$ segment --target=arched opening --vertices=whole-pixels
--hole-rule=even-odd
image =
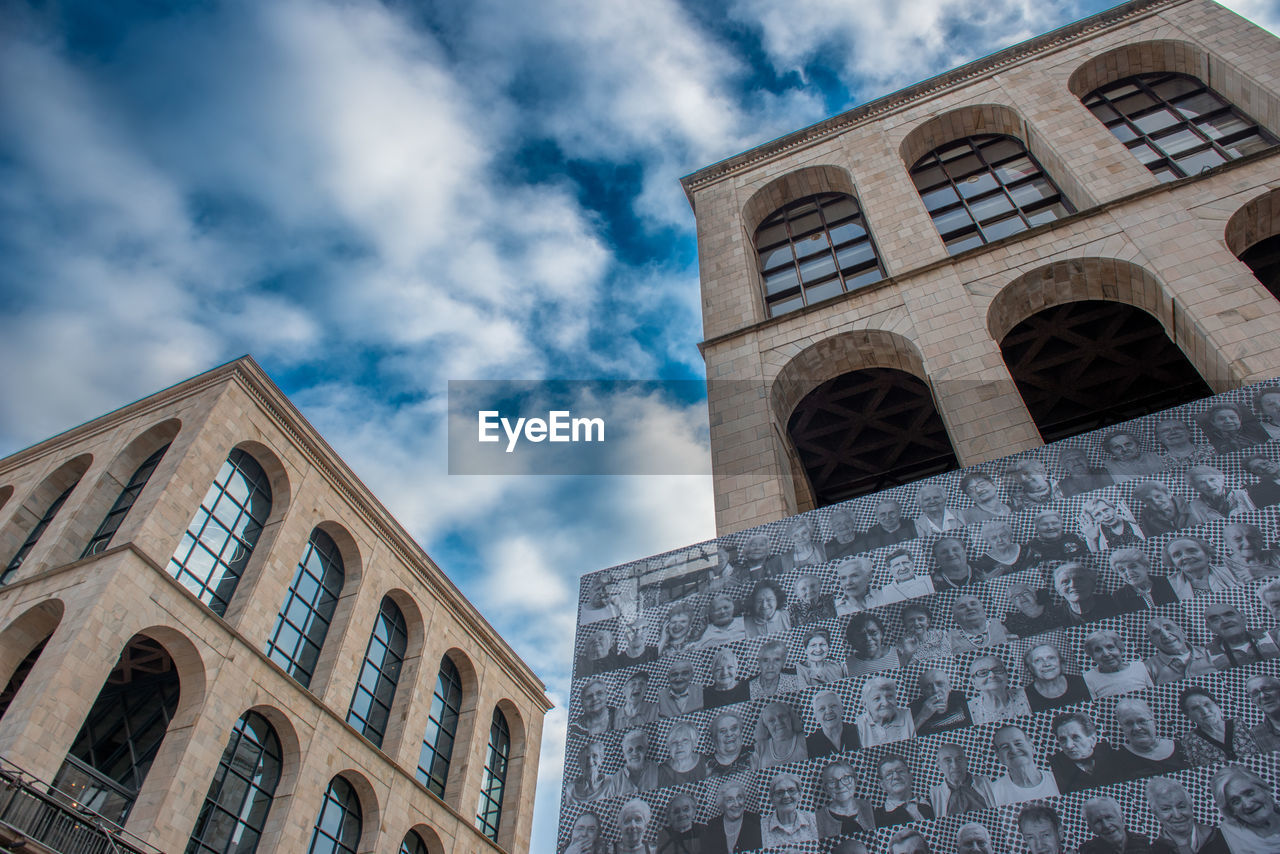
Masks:
[[[0,695],[0,717],[1,719],[22,687],[51,636],[59,625],[64,612],[64,605],[59,599],[45,601],[31,608],[16,619],[0,635],[0,679],[6,680]]]
[[[1084,300],[1061,303],[1038,311],[1014,326],[1000,341],[1002,355],[1043,440],[1048,443],[1209,396],[1213,392],[1179,348],[1169,338],[1158,320],[1143,310],[1124,303],[1102,300]]]
[[[438,796],[444,798],[446,790],[452,758],[462,712],[463,689],[461,673],[451,657],[446,653],[440,663],[428,718],[428,722],[424,733],[416,773],[418,780]]]
[[[341,552],[331,536],[317,526],[312,532],[297,567],[266,648],[267,656],[304,687],[308,687],[314,674],[345,583],[345,567]]]
[[[1229,218],[1225,232],[1225,239],[1230,250],[1244,263],[1248,266],[1258,280],[1275,298],[1280,299],[1280,190],[1271,190],[1244,205]]]
[[[92,517],[102,514],[100,524],[80,554],[82,559],[101,552],[109,547],[116,533],[132,508],[180,429],[182,423],[177,419],[170,419],[147,430],[133,440],[113,461],[98,482],[86,502],[84,512]]]
[[[0,586],[14,578],[74,490],[92,462],[92,455],[83,454],[64,464],[42,482],[21,505],[0,536],[0,558],[6,561],[0,573]]]
[[[390,594],[382,600],[367,647],[346,720],[377,747],[381,747],[386,734],[397,689],[403,670],[409,644],[409,628],[402,611]]]
[[[401,850],[401,854],[406,854],[405,846],[409,846],[412,842],[420,843],[422,847],[417,849],[410,847],[406,850],[411,854],[444,854],[445,849],[443,844],[435,830],[428,826],[421,824],[416,826],[407,834]]]
[[[360,796],[355,786],[343,775],[333,777],[325,792],[324,799],[318,814],[307,854],[357,854],[364,831],[365,817]]]
[[[129,641],[90,710],[53,784],[58,790],[117,824],[123,824],[136,800],[180,702],[180,681],[176,664],[165,647],[149,636],[138,634]]]
[[[903,370],[877,367],[848,372],[820,384],[798,403],[786,425],[814,494],[817,506],[823,506],[958,468],[959,464],[927,383]]]
[[[249,710],[237,720],[220,760],[188,844],[187,854],[224,854],[233,850],[239,854],[254,854],[264,830],[277,786],[281,779],[284,761],[281,741],[271,723],[261,714]]]
[[[509,723],[501,708],[495,706],[492,717],[481,790],[476,817],[476,827],[486,836],[497,843],[502,829],[503,808],[511,762],[512,746],[512,737]]]

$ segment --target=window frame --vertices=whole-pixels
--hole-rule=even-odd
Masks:
[[[283,752],[278,734],[265,716],[251,710],[242,715],[233,726],[231,736],[223,752],[189,840],[185,854],[253,854],[258,848],[283,769]],[[214,847],[201,838],[212,829],[227,836],[220,847]],[[240,797],[237,804],[222,804],[219,799],[227,792]],[[255,835],[252,847],[245,848],[244,829]],[[255,752],[256,757],[247,776],[240,768],[251,767],[243,760]],[[227,788],[228,775],[236,777],[236,785]],[[241,745],[250,744],[249,753],[241,754]],[[222,813],[223,821],[212,821],[211,816]],[[227,818],[231,819],[230,829],[225,831]],[[267,763],[268,759],[274,763],[273,769]]]
[[[81,554],[79,559],[84,559],[105,551],[170,446],[172,443],[167,443],[151,455],[135,470]]]
[[[357,854],[363,832],[363,816],[361,803],[353,785],[340,775],[332,778],[325,792],[324,799],[317,816],[307,854]],[[330,806],[338,811],[337,823],[340,833],[352,827],[347,819],[354,819],[355,833],[354,840],[349,839],[345,833],[340,837],[336,837],[323,829]],[[346,791],[337,792],[339,785]],[[325,848],[318,848],[317,844],[325,844]]]
[[[492,718],[476,818],[476,827],[486,836],[497,843],[500,830],[507,775],[509,769],[511,744],[510,729],[505,714],[496,706]]]
[[[265,654],[303,687],[308,688],[313,678],[345,584],[345,565],[338,547],[332,537],[317,527],[312,531],[287,592],[271,634],[264,647]],[[296,635],[292,652],[286,652],[282,643],[282,634],[286,630]],[[302,610],[305,625],[297,626],[298,610]],[[312,566],[312,559],[318,562],[321,574],[317,575]],[[312,593],[309,598],[303,595],[308,587]]]
[[[432,699],[427,726],[424,734],[416,774],[419,781],[439,797],[444,798],[453,749],[456,745],[457,731],[461,715],[463,689],[460,671],[450,656],[446,655],[442,659]],[[448,737],[448,745],[442,749],[440,745],[442,735]]]
[[[346,720],[377,748],[382,746],[407,652],[408,630],[403,613],[389,595],[382,600],[354,689]],[[365,698],[362,709],[357,710],[357,701]],[[369,681],[374,684],[373,690],[366,686]]]

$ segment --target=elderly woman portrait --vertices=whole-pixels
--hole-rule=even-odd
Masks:
[[[1012,505],[1015,511],[1048,504],[1063,497],[1061,492],[1050,478],[1043,463],[1035,459],[1023,459],[1013,464],[1006,473],[1005,478]]]
[[[991,781],[988,789],[993,805],[1006,805],[1055,796],[1059,793],[1053,774],[1037,765],[1035,748],[1025,731],[1016,726],[1008,725],[997,728],[992,736],[992,750],[1007,770],[1006,774]]]
[[[899,755],[887,754],[880,758],[877,764],[878,781],[884,794],[883,804],[874,807],[873,814],[877,827],[886,827],[907,822],[927,820],[935,817],[932,807],[928,802],[919,798],[914,791],[914,777],[906,760]]]
[[[1166,484],[1156,481],[1144,481],[1134,486],[1133,496],[1141,505],[1138,516],[1139,524],[1148,538],[1173,532],[1220,517],[1201,505],[1192,506],[1192,502],[1174,493]]]
[[[1126,644],[1120,633],[1112,629],[1099,629],[1087,635],[1082,644],[1085,652],[1094,664],[1094,668],[1085,671],[1083,677],[1093,697],[1098,698],[1128,693],[1154,686],[1149,673],[1143,661],[1126,658]]]
[[[757,653],[758,674],[748,682],[751,699],[758,699],[798,690],[802,687],[799,678],[793,674],[784,672],[786,657],[786,647],[782,640],[774,638],[765,641],[760,647]]]
[[[711,665],[712,683],[703,690],[704,708],[712,708],[744,701],[750,699],[750,688],[748,683],[740,678],[740,662],[735,652],[729,648],[721,648],[714,655]]]
[[[900,662],[904,666],[911,661],[922,661],[952,655],[947,631],[932,627],[932,616],[927,606],[922,602],[910,602],[902,608],[903,634],[897,645]]]
[[[1098,796],[1087,799],[1081,809],[1083,820],[1094,837],[1080,845],[1080,854],[1133,854],[1149,852],[1151,844],[1150,839],[1130,829],[1127,825],[1125,812],[1117,801],[1109,796]]]
[[[922,513],[914,519],[916,537],[925,537],[942,533],[955,528],[963,527],[966,521],[962,514],[948,506],[946,490],[943,485],[936,483],[926,483],[919,488],[915,499]]]
[[[773,777],[768,789],[771,811],[762,818],[762,840],[765,847],[782,846],[819,840],[815,814],[801,809],[802,785],[800,779],[793,774],[784,772]]]
[[[1122,613],[1153,608],[1178,601],[1178,596],[1166,577],[1151,574],[1150,560],[1141,549],[1131,548],[1117,548],[1107,555],[1109,565],[1124,584],[1112,597],[1117,611]]]
[[[871,676],[863,686],[861,695],[864,712],[857,716],[856,723],[860,741],[864,748],[912,738],[914,734],[912,717],[907,707],[899,705],[897,684],[891,679],[883,676]]]
[[[1090,466],[1088,454],[1082,447],[1066,447],[1059,452],[1058,465],[1063,475],[1058,481],[1058,487],[1064,497],[1071,497],[1112,485],[1114,481],[1110,473],[1104,469]]]
[[[1056,714],[1049,725],[1059,750],[1048,759],[1059,790],[1064,794],[1113,784],[1128,777],[1124,762],[1125,755],[1113,747],[1101,737],[1092,718],[1084,711],[1070,711]]]
[[[1116,601],[1100,589],[1098,574],[1087,565],[1078,561],[1069,561],[1053,568],[1052,577],[1054,587],[1064,603],[1068,623],[1078,625],[1096,621],[1118,614]]]
[[[827,619],[833,619],[836,615],[832,594],[822,594],[822,579],[818,574],[806,572],[797,576],[793,586],[793,594],[788,610],[791,620],[792,627],[799,627]]]
[[[1217,828],[1196,821],[1194,805],[1188,792],[1179,782],[1168,778],[1156,777],[1148,780],[1146,784],[1146,799],[1151,812],[1159,824],[1160,831],[1150,850],[1155,854],[1230,854],[1225,840]]]
[[[638,590],[638,582],[633,578],[621,578],[602,574],[593,577],[581,608],[579,623],[583,625],[615,617],[629,618],[637,614]]]
[[[985,580],[1021,571],[1026,567],[1026,557],[1021,546],[1015,542],[1012,528],[1006,519],[996,519],[984,523],[980,531],[985,548],[983,554],[974,560],[974,566]]]
[[[748,599],[748,612],[744,618],[744,626],[748,637],[756,637],[784,632],[792,627],[790,617],[785,609],[787,598],[780,586],[772,580],[765,579],[756,583]]]
[[[991,723],[1011,717],[1030,714],[1030,709],[1024,690],[1010,685],[1008,669],[1003,660],[997,655],[981,655],[969,663],[969,676],[974,692],[969,699],[970,712],[975,724]]]
[[[842,506],[838,506],[830,512],[829,526],[833,536],[825,542],[824,549],[828,560],[835,560],[855,554],[861,550],[858,540],[855,516],[850,508]]]
[[[1030,708],[1034,713],[1086,701],[1091,698],[1088,688],[1081,675],[1067,673],[1064,668],[1060,650],[1052,643],[1042,643],[1028,648],[1023,655],[1024,670],[1032,677],[1024,689]]]
[[[1079,527],[1087,545],[1094,554],[1112,549],[1140,544],[1146,537],[1125,506],[1104,496],[1093,496],[1085,499]]]
[[[640,798],[634,798],[621,806],[618,816],[619,836],[613,848],[613,854],[655,854],[655,849],[645,841],[652,818],[652,811],[648,804]]]
[[[1204,464],[1193,466],[1186,471],[1187,484],[1197,493],[1191,502],[1191,507],[1212,519],[1224,518],[1256,509],[1246,490],[1239,488],[1229,488],[1225,474],[1218,468]]]
[[[1157,446],[1174,464],[1194,464],[1208,461],[1215,456],[1215,452],[1208,444],[1195,442],[1190,425],[1184,421],[1174,418],[1162,418],[1155,421],[1153,431]]]
[[[1270,620],[1272,628],[1268,630],[1267,635],[1273,642],[1280,644],[1280,579],[1273,579],[1260,586],[1257,591],[1258,598],[1265,609],[1265,613]]]
[[[1154,684],[1161,685],[1184,680],[1189,677],[1203,675],[1217,670],[1208,651],[1189,642],[1185,629],[1171,617],[1164,616],[1151,619],[1147,626],[1147,636],[1156,652],[1143,661]]]
[[[649,674],[644,670],[636,670],[628,676],[623,688],[623,703],[615,711],[615,728],[626,729],[656,721],[659,716],[658,702],[645,699],[649,682]]]
[[[803,660],[797,665],[797,674],[804,687],[812,687],[840,680],[847,675],[844,663],[830,658],[831,640],[829,631],[822,627],[813,627],[806,631],[802,641]]]
[[[693,648],[696,637],[694,633],[695,617],[692,606],[684,602],[677,602],[669,608],[661,631],[658,646],[659,655],[664,655]]]
[[[840,836],[873,831],[875,827],[872,806],[864,799],[856,797],[858,778],[853,767],[845,760],[836,760],[825,766],[820,773],[820,789],[828,798],[828,802],[815,813],[819,837]]]
[[[1082,538],[1065,530],[1062,513],[1057,508],[1045,508],[1036,513],[1033,520],[1034,536],[1029,539],[1025,548],[1027,565],[1050,567],[1062,561],[1081,560],[1089,554],[1088,546]]]
[[[872,612],[860,612],[852,616],[846,628],[845,638],[851,653],[846,657],[845,667],[849,676],[856,676],[899,667],[899,659],[897,651],[889,638],[883,621]]]
[[[1165,567],[1171,572],[1170,583],[1178,597],[1184,601],[1209,593],[1215,593],[1241,586],[1236,576],[1224,567],[1214,563],[1217,554],[1207,541],[1197,536],[1183,535],[1173,537],[1163,544],[1162,551]]]
[[[1217,770],[1210,783],[1215,803],[1224,819],[1220,829],[1233,854],[1268,854],[1280,850],[1280,815],[1271,786],[1253,771],[1237,765],[1229,765]]]
[[[1173,739],[1162,737],[1159,733],[1154,715],[1149,705],[1143,700],[1133,697],[1123,697],[1117,702],[1114,712],[1115,721],[1123,737],[1123,744],[1121,750],[1122,764],[1130,778],[1159,775],[1186,769],[1189,764],[1180,746]]]
[[[1143,451],[1136,434],[1124,429],[1118,429],[1106,435],[1102,441],[1102,446],[1107,455],[1103,465],[1117,483],[1159,473],[1165,469],[1169,462],[1168,458],[1160,454],[1148,451]]]
[[[1178,743],[1190,763],[1199,765],[1238,761],[1239,757],[1259,753],[1259,749],[1250,732],[1239,720],[1225,716],[1221,706],[1214,694],[1205,688],[1193,685],[1185,688],[1178,694],[1178,708],[1191,724],[1191,729],[1178,739]]]
[[[953,652],[967,652],[1002,644],[1010,638],[1002,622],[988,618],[984,604],[976,594],[962,593],[952,603],[952,615],[955,626],[949,631],[949,640]]]
[[[828,560],[823,543],[817,541],[816,534],[812,523],[806,517],[793,517],[786,527],[786,538],[791,548],[778,555],[784,571],[819,565]]]
[[[591,811],[585,811],[576,818],[571,827],[569,840],[565,847],[561,849],[560,854],[609,854],[610,847],[601,834],[602,823],[598,815]]]
[[[871,582],[873,574],[873,567],[870,559],[863,554],[846,559],[835,566],[838,588],[834,601],[834,607],[836,615],[846,615],[861,612],[874,606],[871,588]]]
[[[858,748],[860,744],[856,726],[845,721],[843,700],[833,691],[824,689],[815,693],[810,700],[811,709],[818,726],[816,730],[806,735],[806,748],[810,759],[816,757]]]
[[[582,654],[578,657],[575,667],[575,671],[578,676],[584,676],[593,675],[605,672],[618,666],[614,652],[614,637],[612,632],[604,629],[599,629],[588,634],[586,644]]]
[[[712,719],[709,729],[712,751],[705,759],[709,775],[729,775],[751,768],[751,756],[744,750],[743,735],[743,726],[741,717],[737,712],[723,711]]]
[[[719,786],[716,799],[721,813],[711,819],[703,826],[701,840],[701,854],[730,854],[755,850],[761,847],[761,816],[747,810],[748,796],[746,785],[740,779],[728,779]]]
[[[1016,819],[1018,832],[1029,854],[1069,854],[1065,841],[1065,835],[1061,818],[1054,808],[1043,804],[1030,804],[1021,808]]]
[[[664,787],[700,781],[706,778],[707,770],[702,756],[696,752],[698,737],[697,729],[690,723],[679,720],[667,733],[666,744],[669,758],[658,767],[658,786]]]
[[[1223,527],[1223,536],[1225,557],[1224,564],[1244,585],[1262,579],[1280,576],[1280,556],[1275,551],[1266,549],[1263,533],[1257,526],[1247,522],[1238,521],[1229,523]]]
[[[1038,589],[1023,581],[1016,581],[1008,587],[1007,598],[1013,608],[1004,615],[1003,623],[1010,634],[1022,638],[1028,638],[1060,628],[1072,622],[1065,613],[1065,605],[1055,603],[1048,590]]]
[[[1273,439],[1280,439],[1280,387],[1263,388],[1255,393],[1252,401],[1254,410],[1264,431]]]
[[[658,834],[657,854],[701,854],[701,835],[695,823],[697,808],[697,802],[693,795],[686,792],[677,792],[668,801],[666,810],[667,818],[667,826]]]
[[[700,649],[712,648],[745,639],[747,635],[743,618],[735,615],[735,605],[733,599],[726,593],[715,593],[708,599],[706,611],[706,625],[696,643],[696,647]]]
[[[933,583],[935,590],[940,591],[960,589],[980,582],[980,576],[970,563],[963,540],[958,537],[948,535],[940,538],[933,544],[932,551],[936,569],[932,576]]]
[[[1262,752],[1274,752],[1280,749],[1280,679],[1270,674],[1259,674],[1249,677],[1245,684],[1245,692],[1251,702],[1263,715],[1260,723],[1251,728],[1250,733]]]
[[[565,799],[570,803],[584,803],[593,801],[605,794],[605,789],[608,779],[603,771],[606,751],[603,743],[595,738],[583,745],[577,755],[577,764],[578,774],[566,790]]]
[[[1223,454],[1241,450],[1266,442],[1270,438],[1268,433],[1258,421],[1255,415],[1246,407],[1226,402],[1218,402],[1197,418],[1197,422],[1217,452]]]
[[[1246,490],[1252,502],[1259,508],[1280,504],[1280,464],[1264,453],[1254,452],[1245,456],[1242,461],[1243,468],[1256,478],[1256,482],[1246,486]]]
[[[755,728],[755,753],[753,764],[755,768],[760,769],[808,759],[802,720],[796,711],[789,705],[780,701],[774,701],[764,705]]]
[[[608,779],[603,793],[603,797],[620,797],[651,790],[658,787],[658,765],[648,758],[648,737],[644,729],[638,728],[626,732],[623,736],[621,744],[623,763]]]
[[[966,522],[971,524],[1011,515],[1013,510],[1001,500],[998,488],[991,476],[981,471],[974,471],[965,475],[960,482],[961,490],[973,501],[973,506],[963,511]]]

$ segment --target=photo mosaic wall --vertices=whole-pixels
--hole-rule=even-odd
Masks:
[[[980,466],[953,472],[583,577],[559,844],[568,854],[714,854],[756,851],[854,854],[1187,852],[1249,854],[1280,851],[1280,625],[1280,382],[1242,389]]]

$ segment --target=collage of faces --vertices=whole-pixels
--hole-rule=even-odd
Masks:
[[[1243,389],[1002,460],[839,504],[583,579],[563,795],[560,850],[572,854],[747,852],[1075,852],[1280,852],[1280,765],[1280,602],[1280,387],[1269,384]]]

